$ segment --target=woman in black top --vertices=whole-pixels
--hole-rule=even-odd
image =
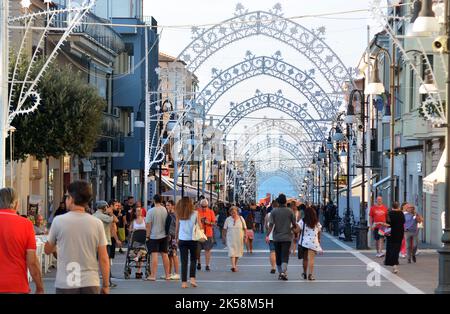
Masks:
[[[392,211],[390,211],[388,215],[389,222],[391,229],[391,234],[387,238],[386,252],[385,263],[386,266],[393,266],[393,272],[398,274],[399,256],[402,242],[404,235],[404,226],[405,220],[404,215],[399,206],[399,202],[395,202]]]

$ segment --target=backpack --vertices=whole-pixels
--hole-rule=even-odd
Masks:
[[[167,215],[165,223],[165,232],[167,236],[171,236],[175,235],[176,231],[176,221],[175,217],[168,212],[167,211]]]

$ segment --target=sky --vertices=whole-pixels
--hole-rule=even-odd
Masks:
[[[160,27],[160,51],[176,57],[192,40],[191,28],[184,25],[217,24],[234,16],[235,8],[239,1],[219,0],[193,0],[189,1],[175,0],[154,1],[144,0],[144,15],[151,15],[157,20]],[[356,67],[367,45],[368,39],[367,25],[371,25],[370,38],[377,32],[376,23],[372,21],[368,12],[359,12],[355,13],[317,17],[295,18],[295,22],[309,29],[315,29],[325,26],[325,41],[333,50],[347,67]],[[245,53],[249,51],[258,56],[272,56],[275,52],[280,51],[284,61],[306,71],[313,68],[312,64],[294,49],[279,41],[265,37],[251,37],[234,43],[223,48],[209,58],[196,72],[200,82],[200,91],[211,79],[211,68],[226,69],[244,60]],[[280,0],[276,1],[268,0],[240,0],[241,4],[250,11],[260,10],[269,11],[277,2],[281,4],[283,14],[285,18],[364,9],[369,9],[371,0]],[[285,97],[297,103],[302,103],[306,100],[298,91],[286,83],[270,77],[259,76],[238,84],[223,95],[214,106],[210,112],[216,118],[220,118],[230,110],[230,102],[239,103],[254,96],[256,88],[265,93],[273,93],[281,89]],[[287,119],[288,123],[295,123],[289,116],[273,109],[265,109],[253,113],[241,120],[231,132],[227,139],[237,139],[245,132],[245,128],[259,122],[264,117]],[[276,194],[280,191],[280,186],[285,186],[290,193],[294,193],[288,182],[279,176],[265,182],[258,193],[258,197],[264,196],[266,192]],[[293,158],[277,148],[273,148],[256,156],[258,160],[278,158]],[[261,134],[252,134],[252,143],[257,143],[268,136],[263,131]],[[269,136],[280,136],[276,131],[270,131]],[[319,83],[325,82],[318,78]]]

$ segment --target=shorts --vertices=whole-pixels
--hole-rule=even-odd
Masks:
[[[168,246],[168,256],[171,257],[176,256],[177,254],[177,249],[178,249],[177,245],[176,240],[171,237],[170,238]]]
[[[252,230],[246,230],[246,234],[247,238],[253,240],[254,238],[254,231]]]
[[[274,241],[271,240],[269,243],[269,248],[271,252],[274,252],[275,250],[275,245]]]
[[[148,240],[147,245],[148,249],[150,253],[168,253],[168,237],[164,237],[166,238],[158,239],[152,239]]]
[[[210,251],[212,249],[213,245],[213,239],[212,237],[208,237],[208,238],[204,243],[198,242],[198,248],[201,252],[201,250]]]
[[[379,229],[377,228],[376,227],[373,231],[373,236],[375,241],[377,241],[381,239],[382,238],[384,238],[384,236],[382,236],[378,233]]]

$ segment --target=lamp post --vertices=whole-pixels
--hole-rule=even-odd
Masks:
[[[356,228],[357,232],[356,245],[357,250],[364,250],[368,249],[368,239],[367,237],[368,229],[366,217],[365,189],[365,161],[366,139],[364,135],[362,137],[362,152],[363,150],[362,159],[362,180],[361,184],[362,192],[362,200],[360,206],[360,218],[358,226]],[[350,93],[349,101],[349,105],[354,109],[353,103],[354,97],[358,93],[361,104],[361,117],[362,133],[365,129],[365,119],[366,121],[365,112],[365,108],[366,104],[365,101],[365,97],[362,91],[355,89]]]
[[[446,96],[446,130],[445,145],[447,152],[447,161],[445,165],[445,182],[446,186],[445,193],[445,226],[442,239],[443,246],[438,250],[439,256],[439,275],[438,286],[434,292],[438,294],[450,294],[450,215],[449,211],[450,203],[450,109],[449,105],[450,101],[450,55],[448,47],[446,47],[445,52],[447,55],[447,65]],[[422,0],[422,9],[418,17],[414,23],[413,28],[413,32],[431,32],[431,33],[439,31],[439,26],[432,10],[432,0]],[[450,5],[448,1],[445,1],[445,36],[448,44],[450,37]]]
[[[370,78],[370,80],[365,90],[365,94],[370,95],[380,95],[385,92],[385,88],[380,79],[379,72],[379,67],[378,65],[380,53],[383,53],[388,59],[390,66],[390,109],[391,113],[390,126],[390,182],[391,180],[390,189],[390,206],[392,206],[395,200],[395,177],[394,173],[395,161],[395,100],[395,63],[396,55],[395,50],[396,48],[394,42],[392,45],[392,55],[385,49],[380,47],[380,50],[376,54],[374,64]]]
[[[316,186],[315,179],[315,175],[316,161],[314,156],[312,163],[311,168],[312,166],[312,202],[314,206],[316,201],[315,196],[315,184]]]
[[[347,145],[347,195],[346,199],[347,201],[346,205],[346,209],[344,221],[345,222],[344,229],[344,234],[345,238],[344,241],[348,242],[352,242],[351,214],[351,207],[350,203],[351,191],[350,172],[351,154],[351,148],[350,144],[351,134],[351,128],[354,121],[354,108],[352,104],[349,104],[347,110],[347,114],[345,118],[345,121],[347,129],[346,133],[347,141],[346,139]]]

